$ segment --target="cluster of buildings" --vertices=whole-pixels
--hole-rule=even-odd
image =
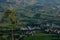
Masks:
[[[49,28],[45,29],[45,32],[55,34],[60,34],[60,28]]]
[[[27,26],[29,27],[21,27],[20,30],[21,30],[23,34],[27,34],[33,35],[33,34],[37,32],[34,30],[40,30],[40,27],[38,26],[33,27]],[[23,33],[23,32],[24,32],[25,33]]]
[[[60,34],[60,26],[53,23],[49,24],[49,23],[44,26],[46,26],[44,30],[46,33],[56,34]]]
[[[14,33],[25,35],[26,34],[27,35],[28,34],[32,35],[37,32],[36,31],[36,30],[43,31],[45,31],[47,33],[60,34],[60,26],[57,25],[53,23],[48,23],[41,25],[41,24],[29,25],[30,26],[16,28],[13,30]],[[2,31],[2,33],[6,33],[11,34],[12,33],[12,30],[0,30],[0,34]]]
[[[60,26],[53,23],[47,23],[43,25],[38,24],[33,26],[21,27],[20,26],[20,30],[24,31],[26,34],[32,34],[36,33],[36,30],[40,30],[41,31],[42,30],[46,32],[47,33],[56,34],[60,34]]]

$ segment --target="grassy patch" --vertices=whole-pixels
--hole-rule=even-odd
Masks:
[[[34,34],[33,36],[25,37],[24,40],[58,40],[60,37],[60,35],[52,34],[45,34],[42,33],[38,34]]]

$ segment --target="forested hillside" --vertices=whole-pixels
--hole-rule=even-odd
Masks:
[[[57,39],[56,40],[60,40],[58,38],[59,38],[60,38],[60,6],[60,0],[0,0],[0,39],[3,40],[15,40],[16,37],[16,40],[18,39],[19,40],[44,40],[45,39],[46,40],[54,40],[52,37],[53,36],[55,36],[54,38],[56,38],[57,35],[58,36],[59,36],[59,37],[57,37]],[[43,39],[41,38],[45,38]],[[37,39],[34,39],[35,38]]]

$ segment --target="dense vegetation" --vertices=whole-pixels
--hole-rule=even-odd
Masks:
[[[44,33],[44,29],[46,24],[48,23],[49,25],[50,23],[55,25],[53,27],[56,27],[57,24],[58,28],[60,28],[60,1],[56,0],[51,1],[53,0],[45,0],[47,1],[43,0],[34,0],[36,1],[32,0],[31,1],[29,0],[25,0],[27,1],[22,0],[24,1],[20,0],[15,1],[17,0],[8,0],[10,1],[6,0],[0,0],[0,40],[16,40],[12,38],[15,37],[19,40],[60,40],[59,37],[60,39],[60,35],[58,34],[50,34]],[[33,36],[28,34],[25,34],[23,30],[22,32],[20,29],[22,27],[26,28],[24,27],[28,28],[28,26],[32,27],[33,29],[34,26],[38,26],[36,25],[41,26],[42,30],[40,30],[36,31],[36,32]],[[23,36],[23,38],[20,37],[21,33],[22,34],[26,36]],[[51,25],[48,27],[52,27],[53,26]],[[14,35],[17,34],[17,36]],[[40,32],[41,31],[43,32]]]

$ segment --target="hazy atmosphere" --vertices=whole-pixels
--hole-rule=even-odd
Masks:
[[[60,40],[60,0],[0,0],[0,40]]]

